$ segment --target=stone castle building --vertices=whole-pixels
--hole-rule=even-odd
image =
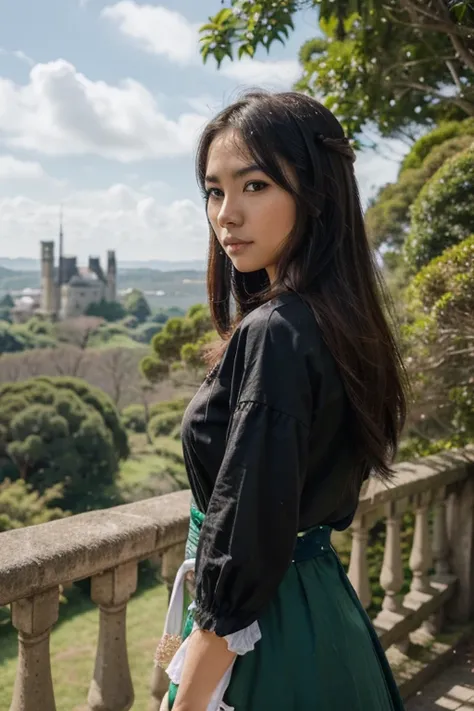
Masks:
[[[111,301],[116,301],[116,260],[114,251],[107,251],[107,266],[105,274],[102,268],[98,257],[89,257],[88,267],[78,267],[76,256],[64,256],[63,251],[64,244],[63,229],[61,223],[59,235],[59,257],[57,265],[55,264],[54,241],[41,241],[41,279],[40,312],[55,319],[73,318],[83,315],[89,306],[102,300]]]

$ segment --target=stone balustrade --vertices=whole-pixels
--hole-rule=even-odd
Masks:
[[[134,694],[127,653],[126,634],[126,606],[137,586],[137,566],[139,561],[162,556],[161,573],[170,591],[178,567],[183,558],[189,518],[190,494],[185,491],[100,511],[90,512],[32,527],[1,533],[0,560],[0,605],[11,604],[12,622],[18,632],[19,648],[17,672],[10,711],[56,711],[50,664],[49,642],[51,630],[58,619],[60,586],[85,578],[91,578],[91,598],[99,606],[99,631],[94,672],[88,695],[88,708],[92,711],[127,711],[133,706]],[[157,711],[166,685],[165,673],[157,668],[153,675],[150,710]],[[157,638],[162,631],[157,629]]]
[[[91,598],[99,606],[99,631],[94,672],[88,695],[88,708],[92,711],[126,711],[133,706],[134,694],[127,653],[126,632],[126,606],[136,588],[138,561],[161,557],[161,574],[170,589],[177,569],[183,557],[189,516],[189,492],[180,492],[136,503],[83,514],[66,519],[1,534],[0,559],[0,605],[11,604],[12,622],[18,632],[19,646],[17,673],[10,711],[56,711],[51,673],[49,643],[51,630],[58,619],[60,586],[91,577]],[[385,594],[382,609],[374,621],[384,647],[404,643],[410,632],[424,625],[431,631],[440,630],[446,615],[453,620],[465,621],[473,617],[474,608],[474,451],[468,449],[427,458],[416,464],[399,464],[395,482],[388,486],[372,480],[362,492],[357,513],[352,526],[352,543],[349,576],[364,606],[368,608],[371,601],[367,548],[370,527],[378,520],[385,519],[386,538],[380,582]],[[404,580],[400,545],[402,517],[409,509],[415,513],[415,528],[409,564],[412,572],[411,589],[402,599],[400,592]],[[153,671],[149,711],[158,711],[167,685],[166,674],[158,668]]]
[[[364,607],[369,608],[372,596],[367,555],[367,545],[370,528],[382,518],[385,522],[385,539],[383,563],[380,573],[380,584],[385,593],[381,610],[373,621],[385,649],[396,643],[403,646],[409,633],[423,626],[431,635],[441,630],[445,616],[452,622],[465,623],[474,617],[474,448],[468,448],[461,451],[444,452],[424,459],[414,464],[403,463],[397,466],[395,483],[388,486],[373,478],[361,493],[358,510],[352,525],[352,543],[349,570],[349,577]],[[401,592],[404,582],[401,543],[402,518],[407,511],[414,514],[414,531],[410,557],[411,583],[409,591],[402,597]]]

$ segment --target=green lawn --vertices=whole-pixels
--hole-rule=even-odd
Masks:
[[[51,661],[57,711],[87,711],[87,693],[93,671],[98,631],[98,608],[75,589],[70,596],[69,602],[61,605],[59,622],[53,630],[51,638]],[[127,645],[135,695],[134,711],[147,711],[150,695],[150,682],[153,665],[153,657],[157,642],[161,634],[167,605],[167,592],[165,586],[156,584],[136,594],[129,603],[127,610]],[[15,631],[7,622],[0,626],[0,710],[9,709],[17,664],[17,639]]]

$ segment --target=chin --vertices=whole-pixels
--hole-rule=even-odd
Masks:
[[[265,269],[265,265],[261,263],[258,263],[253,260],[242,257],[237,257],[233,258],[230,258],[233,265],[236,270],[242,273],[246,273],[255,272],[260,270]]]

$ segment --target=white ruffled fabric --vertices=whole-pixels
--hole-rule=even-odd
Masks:
[[[177,573],[171,597],[165,624],[164,633],[174,635],[181,633],[185,575],[195,568],[195,559],[191,559],[184,562]],[[224,637],[231,652],[241,656],[253,650],[256,644],[261,638],[261,633],[258,622],[253,622],[250,626]],[[223,699],[230,682],[235,659],[219,682],[207,707],[207,711],[234,711],[234,708],[224,703]],[[175,684],[179,686],[190,636],[181,644],[166,670],[169,678]],[[195,622],[191,633],[200,628]],[[189,609],[195,607],[193,602]]]

